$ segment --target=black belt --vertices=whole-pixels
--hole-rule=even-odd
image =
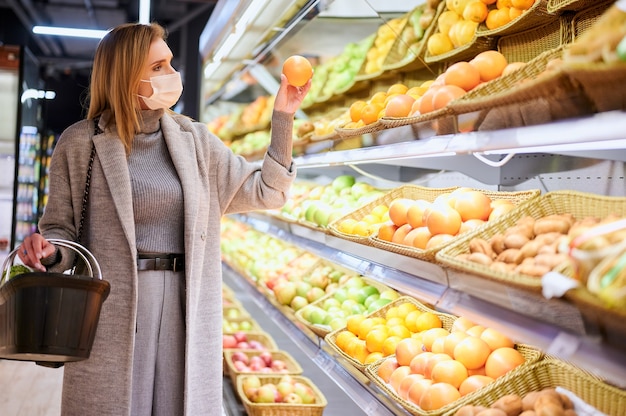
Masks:
[[[139,253],[137,257],[137,268],[139,271],[146,270],[166,270],[175,272],[184,271],[184,254],[168,253]]]

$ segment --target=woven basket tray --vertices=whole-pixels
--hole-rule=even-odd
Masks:
[[[571,41],[575,41],[585,32],[592,27],[601,16],[607,11],[609,7],[615,3],[615,0],[601,0],[595,1],[587,0],[587,1],[578,1],[585,7],[581,7],[571,20],[571,29],[570,31],[572,36]]]
[[[394,243],[379,239],[376,235],[370,238],[372,245],[378,248],[431,262],[437,262],[436,256],[439,251],[463,237],[463,233],[450,241],[425,250]],[[500,199],[510,201],[517,205],[529,200],[536,198],[540,193],[539,189],[532,190],[508,192],[483,190],[479,190],[493,200]],[[480,230],[489,225],[489,222],[479,227]]]
[[[578,11],[595,5],[599,2],[596,0],[547,0],[547,10],[549,13],[556,14],[562,13],[568,11]]]
[[[500,105],[512,104],[533,98],[545,97],[556,89],[563,89],[571,87],[567,79],[561,75],[534,83],[530,88],[524,88],[529,91],[517,92],[529,84],[543,71],[550,60],[561,57],[563,53],[563,46],[543,52],[524,66],[511,74],[502,76],[486,83],[464,95],[460,98],[451,102],[448,106],[454,114],[459,114],[491,109],[495,106]],[[544,84],[548,87],[546,92],[532,88],[542,88]]]
[[[457,258],[458,254],[469,253],[469,243],[472,238],[479,237],[486,240],[512,226],[522,217],[530,216],[536,219],[553,214],[572,213],[577,220],[587,216],[605,217],[610,214],[625,215],[626,211],[626,197],[609,197],[573,191],[553,191],[526,202],[484,227],[469,232],[437,253],[437,261],[446,266],[487,278],[504,284],[534,292],[541,292],[542,287],[541,279],[525,275],[496,271],[486,266]]]
[[[339,127],[335,128],[336,133],[338,134],[339,138],[346,138],[360,136],[365,134],[374,133],[384,129],[386,127],[379,121],[357,128],[349,128]]]
[[[268,350],[277,350],[278,348],[273,338],[267,333],[263,331],[256,332],[246,332],[246,340],[250,341],[254,340],[259,342]],[[223,353],[223,374],[225,375],[229,374],[225,358]],[[222,351],[228,351],[239,350],[235,348],[233,349],[226,348]],[[245,352],[250,350],[255,351],[252,349],[244,349]],[[234,333],[227,333],[230,335],[234,335]]]
[[[426,46],[428,38],[437,28],[437,19],[445,8],[445,2],[440,2],[434,14],[431,24],[424,31],[422,39],[411,47],[404,55],[399,54],[399,44],[404,40],[399,36],[396,40],[385,60],[383,64],[383,71],[399,71],[403,72],[423,68],[426,64],[423,58],[426,51]],[[424,4],[417,7],[424,9]]]
[[[424,55],[424,61],[428,64],[432,63],[445,62],[450,64],[461,61],[468,61],[475,57],[479,53],[487,50],[494,49],[497,39],[494,37],[481,36],[483,37],[474,36],[473,40],[468,43],[443,54],[437,55],[431,55],[427,50]]]
[[[467,395],[439,409],[428,411],[422,409],[415,404],[407,400],[401,398],[395,390],[381,379],[378,375],[378,369],[385,360],[381,359],[366,367],[365,372],[366,376],[375,384],[388,395],[397,401],[411,414],[417,416],[430,416],[451,415],[462,405],[471,402],[470,400],[479,392],[487,388],[485,387]],[[525,363],[514,369],[509,373],[502,376],[497,380],[490,384],[494,385],[516,370],[527,369],[543,359],[543,354],[535,347],[523,344],[516,344],[515,347],[525,358]]]
[[[228,373],[234,385],[236,385],[236,377],[243,375],[248,375],[253,374],[257,375],[262,374],[268,374],[267,372],[239,371],[235,368],[232,359],[232,355],[238,351],[243,351],[250,357],[259,355],[264,351],[250,350],[236,350],[226,349],[223,354],[225,363],[228,369]],[[286,374],[295,375],[299,375],[303,373],[303,370],[299,363],[288,353],[282,350],[270,350],[273,359],[278,359],[282,360],[286,363],[287,367],[285,372],[281,372],[280,375]]]
[[[571,41],[571,23],[569,18],[563,17],[550,21],[540,26],[514,34],[500,37],[497,43],[497,49],[506,57],[508,62],[529,62],[545,52],[555,50]]]
[[[246,397],[243,388],[243,383],[245,376],[237,377],[236,389],[248,416],[322,416],[325,408],[327,405],[327,401],[325,397],[315,384],[308,377],[293,375],[292,380],[303,383],[312,388],[315,398],[315,403],[311,404],[268,403],[255,403]],[[258,375],[262,385],[269,383],[279,383],[281,376],[264,375]]]
[[[222,306],[223,315],[227,317],[230,313],[236,312],[238,316],[232,316],[239,318],[250,317],[250,315],[248,311],[241,305],[231,305],[227,306]]]
[[[443,328],[449,331],[457,317],[453,315],[436,311],[428,306],[409,296],[401,296],[383,307],[365,316],[370,317],[384,317],[389,309],[407,302],[415,305],[417,309],[423,312],[431,312],[435,314],[441,319]],[[366,369],[370,364],[365,364],[350,356],[339,348],[336,343],[337,335],[341,332],[348,329],[345,327],[329,332],[324,338],[326,342],[333,350],[337,354],[342,357],[358,370],[364,373]]]
[[[367,245],[374,245],[370,237],[344,233],[338,229],[338,225],[345,219],[350,218],[360,220],[366,215],[370,213],[378,205],[389,205],[395,198],[424,199],[430,202],[434,201],[436,197],[442,194],[451,192],[458,187],[440,188],[431,188],[412,185],[404,185],[388,192],[384,195],[365,205],[330,223],[328,228],[331,234],[347,240]]]
[[[261,330],[257,321],[254,319],[250,317],[242,317],[238,318],[226,319],[230,322],[239,323],[246,321],[250,323],[250,328],[249,330],[245,330],[245,332],[257,332]]]
[[[453,409],[444,413],[445,416],[453,416],[458,408],[466,404],[478,405],[488,407],[501,397],[508,394],[517,394],[523,397],[529,392],[538,391],[547,388],[561,387],[569,391],[604,414],[611,415],[623,414],[626,404],[626,391],[607,384],[597,377],[567,362],[550,357],[546,358],[527,366],[517,368],[489,385],[472,393],[460,399],[458,405]]]
[[[329,293],[299,310],[295,314],[296,319],[319,337],[323,338],[333,330],[327,325],[314,324],[307,320],[304,316],[305,311],[303,310],[308,306],[318,306],[323,305],[326,300],[334,297],[334,293]],[[372,279],[363,278],[367,284],[376,288],[380,292],[390,289],[390,287]]]
[[[532,6],[520,16],[506,24],[498,28],[492,29],[488,29],[485,23],[481,23],[478,28],[476,34],[479,37],[492,37],[509,35],[540,26],[557,18],[555,15],[551,14],[547,11],[547,6],[548,0],[536,0]]]
[[[624,86],[626,83],[626,63],[607,64],[601,63],[577,64],[569,63],[563,66],[563,70],[572,80],[581,85],[585,95],[589,98],[594,107],[595,111],[600,112],[615,110],[622,110],[626,109],[626,93]]]

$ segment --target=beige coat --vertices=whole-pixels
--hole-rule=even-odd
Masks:
[[[191,416],[220,414],[222,405],[221,293],[220,232],[220,218],[227,213],[278,207],[285,203],[287,191],[295,177],[295,169],[291,172],[268,156],[262,164],[248,163],[242,158],[234,156],[220,140],[208,132],[206,126],[178,115],[166,115],[162,117],[161,124],[166,143],[182,184],[184,198],[186,298],[186,323],[185,414]],[[137,294],[136,250],[130,179],[126,156],[122,144],[115,134],[108,131],[93,137],[97,155],[94,162],[83,242],[98,260],[105,280],[111,282],[111,292],[102,309],[95,341],[89,359],[65,365],[62,407],[63,416],[81,415],[120,416],[130,414],[131,377]],[[81,121],[68,128],[62,135],[54,151],[51,167],[49,200],[40,223],[40,230],[45,237],[75,240],[78,225],[91,143],[92,121]],[[293,118],[283,112],[274,115],[273,125],[281,124],[290,133]],[[66,256],[60,268],[68,268]]]

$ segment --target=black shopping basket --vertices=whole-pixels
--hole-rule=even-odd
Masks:
[[[101,270],[94,256],[80,244],[70,241],[55,239],[49,239],[52,244],[73,249],[85,264],[89,276],[65,273],[32,272],[20,274],[10,278],[9,272],[17,250],[12,251],[5,260],[2,269],[4,274],[0,281],[0,359],[31,361],[50,367],[60,367],[64,362],[80,361],[89,358],[97,327],[102,304],[110,292],[110,283],[102,279]]]

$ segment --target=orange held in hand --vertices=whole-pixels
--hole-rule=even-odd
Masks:
[[[298,55],[293,55],[286,59],[283,64],[282,71],[286,76],[289,83],[294,86],[299,87],[307,83],[313,75],[313,69],[311,63],[305,57]]]

